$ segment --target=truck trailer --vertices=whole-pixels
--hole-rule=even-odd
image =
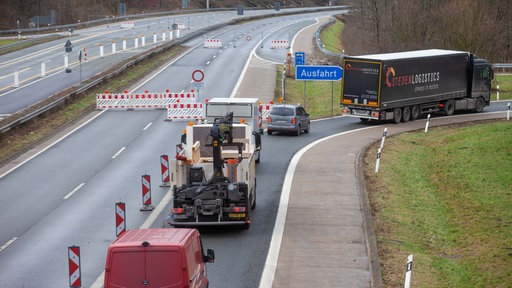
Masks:
[[[359,118],[363,121],[374,120],[392,120],[396,123],[417,119],[421,114],[439,112],[446,115],[452,115],[456,110],[482,112],[485,106],[490,104],[491,81],[493,77],[493,71],[491,65],[487,60],[479,58],[469,52],[435,49],[356,56],[345,56],[343,63],[344,71],[341,104],[345,115]]]

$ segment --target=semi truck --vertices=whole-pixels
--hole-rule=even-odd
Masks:
[[[490,104],[491,81],[494,74],[490,63],[468,52],[436,49],[356,56],[346,56],[343,61],[344,73],[342,82],[343,88],[341,99],[344,115],[359,118],[363,121],[374,120],[391,120],[395,123],[404,122],[417,119],[422,114],[438,112],[447,115],[451,115],[456,111],[469,111],[482,112],[485,106]]]
[[[170,174],[173,204],[170,215],[165,219],[165,224],[176,227],[187,227],[221,225],[237,225],[249,228],[251,221],[251,211],[256,205],[256,145],[254,140],[252,127],[244,123],[233,123],[233,111],[224,116],[216,119],[211,123],[197,123],[187,126],[181,141],[177,146],[176,158],[170,161]]]

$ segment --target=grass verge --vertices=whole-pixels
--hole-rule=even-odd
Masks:
[[[299,81],[295,80],[295,68],[291,66],[291,76],[285,78],[285,95],[284,99],[287,103],[294,104],[299,103],[304,106],[306,110],[311,116],[311,118],[320,118],[324,117],[342,115],[342,108],[340,108],[341,86],[341,81]],[[278,65],[278,69],[276,79],[276,88],[274,98],[274,103],[279,103],[280,99],[282,96],[282,79],[283,65]]]
[[[500,89],[499,96],[500,100],[505,100],[512,99],[512,74],[495,74],[495,78],[492,82],[492,87],[493,91],[491,94],[491,100],[497,100],[497,87],[499,84],[499,91]]]
[[[403,286],[407,255],[414,254],[414,266],[411,287],[510,287],[512,252],[512,185],[512,124],[504,120],[491,123],[466,126],[444,126],[431,129],[427,134],[423,132],[406,133],[388,138],[382,153],[379,174],[375,173],[375,157],[380,141],[369,149],[364,159],[366,184],[373,212],[384,284],[387,288]]]

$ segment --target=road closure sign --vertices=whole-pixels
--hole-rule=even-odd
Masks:
[[[300,65],[296,65],[296,80],[302,80],[325,81],[336,81],[341,80],[343,75],[343,71],[341,67],[337,66],[322,66]]]
[[[192,73],[192,80],[195,82],[202,82],[204,78],[204,72],[201,70],[194,70]]]

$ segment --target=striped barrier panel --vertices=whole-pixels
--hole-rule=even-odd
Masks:
[[[163,103],[162,103],[164,107],[168,107],[169,104],[173,104],[180,103],[184,104],[195,103],[197,102],[196,93],[194,92],[189,92],[187,93],[163,93],[162,96]]]
[[[285,49],[289,48],[288,40],[272,40],[271,48],[274,49]]]
[[[118,94],[111,94],[105,93],[107,94],[97,94],[97,109],[130,109],[132,105],[131,100],[131,95],[122,93]]]
[[[142,94],[138,94],[132,95],[133,102],[133,106],[132,109],[152,109],[165,108],[165,106],[161,103],[163,103],[162,99],[161,94],[157,93],[140,93]]]
[[[133,29],[134,27],[134,21],[124,21],[121,23],[121,27],[122,29],[126,28]]]
[[[220,39],[205,39],[204,42],[204,48],[218,48],[222,47],[222,40]]]
[[[267,120],[270,113],[270,111],[274,104],[272,103],[268,104],[262,104],[260,105],[261,109],[261,113],[264,120]]]
[[[203,103],[193,103],[191,104],[168,104],[167,120],[186,120],[199,119],[203,119]]]

